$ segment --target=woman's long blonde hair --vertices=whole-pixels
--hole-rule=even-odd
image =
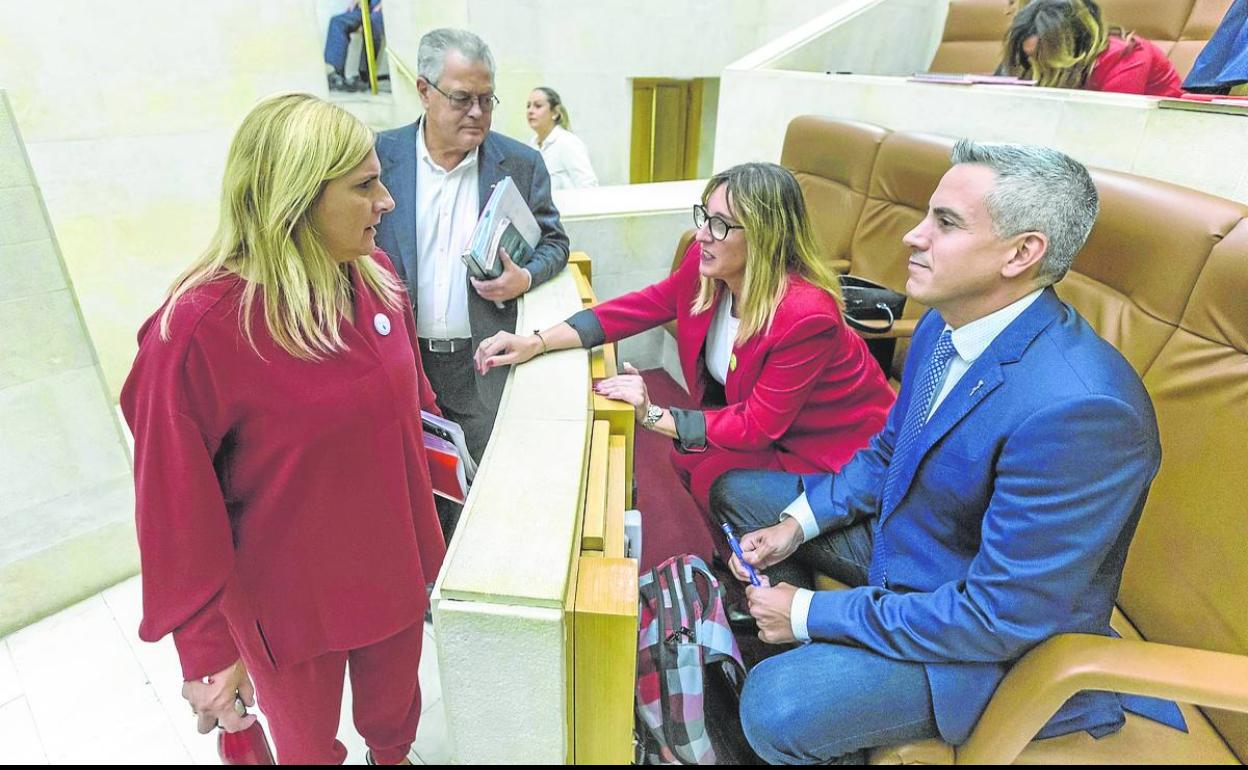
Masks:
[[[1038,86],[1075,89],[1083,87],[1097,59],[1106,49],[1111,34],[1130,38],[1122,30],[1110,27],[1103,21],[1100,8],[1094,0],[1018,0],[1019,7],[1004,40],[1004,56],[997,72],[1036,81]],[[1023,43],[1032,36],[1039,38],[1035,55],[1029,57],[1023,50]]]
[[[239,314],[244,334],[255,350],[250,311],[258,295],[262,302],[267,329],[277,344],[297,359],[318,360],[347,348],[339,332],[340,321],[351,308],[351,280],[329,254],[311,220],[311,211],[326,183],[347,173],[367,157],[376,140],[371,129],[341,108],[307,94],[287,94],[265,98],[245,117],[232,142],[225,167],[219,224],[208,249],[176,279],[170,289],[160,323],[161,339],[169,339],[171,318],[178,300],[191,289],[233,271],[245,280]],[[403,285],[366,255],[355,262],[366,285],[392,309],[401,309],[404,295]]]
[[[841,305],[839,277],[821,258],[809,220],[801,188],[792,173],[779,165],[768,163],[747,163],[732,167],[713,176],[708,182],[702,195],[703,206],[720,186],[726,186],[726,198],[734,217],[743,225],[747,248],[745,271],[737,313],[740,320],[736,341],[740,345],[770,326],[787,289],[789,273],[795,273],[832,296]],[[691,309],[694,314],[705,312],[712,307],[721,282],[703,276]]]

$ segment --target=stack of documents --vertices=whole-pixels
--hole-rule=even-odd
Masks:
[[[498,255],[500,247],[505,249],[513,262],[521,266],[528,260],[540,239],[540,228],[510,176],[503,178],[495,187],[480,216],[466,250],[461,257],[470,274],[479,280],[495,279],[504,272],[502,262]]]
[[[1036,81],[1028,79],[1022,79],[1012,76],[1003,76],[983,74],[964,73],[919,72],[907,79],[911,81],[961,85],[1009,85],[1034,86]]]
[[[459,503],[464,502],[471,481],[477,470],[475,462],[467,450],[463,429],[457,423],[422,410],[423,439],[434,493]]]

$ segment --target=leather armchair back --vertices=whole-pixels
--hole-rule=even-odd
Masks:
[[[1190,71],[1196,58],[1234,0],[1098,0],[1105,20],[1154,42],[1164,51],[1183,78]],[[987,73],[993,72],[1001,59],[1001,43],[1012,17],[1009,0],[952,0],[941,43],[929,69],[933,71]]]

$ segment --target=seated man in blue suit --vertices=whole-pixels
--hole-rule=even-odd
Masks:
[[[1060,152],[1037,147],[959,141],[923,221],[903,238],[911,250],[907,294],[930,308],[916,330],[898,399],[883,430],[837,474],[800,476],[768,471],[736,472],[718,480],[711,493],[712,511],[741,529],[745,560],[766,569],[769,582],[746,591],[764,642],[813,641],[759,663],[747,679],[740,709],[746,736],[762,758],[778,764],[860,759],[867,748],[938,736],[955,745],[964,741],[1008,667],[1028,650],[1058,632],[1110,634],[1109,622],[1129,544],[1161,457],[1152,403],[1135,371],[1051,287],[1064,276],[1093,226],[1099,197],[1085,168]],[[1083,692],[1064,704],[1040,737],[1082,730],[1105,735],[1124,722],[1120,700],[1113,693]],[[812,567],[855,587],[842,591],[807,591]],[[735,557],[731,566],[741,580],[746,576]]]

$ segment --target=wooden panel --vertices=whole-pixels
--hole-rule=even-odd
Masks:
[[[624,519],[627,496],[627,469],[626,440],[623,435],[611,435],[609,441],[607,479],[607,498],[604,537],[604,555],[608,558],[623,558],[625,554]]]
[[[582,558],[578,574],[574,622],[574,684],[575,763],[580,764],[627,764],[631,763],[638,622],[638,583],[637,564],[632,558]]]
[[[568,264],[579,269],[587,281],[592,283],[592,261],[589,255],[583,251],[572,251],[569,256]]]
[[[579,268],[574,268],[570,271],[573,278],[580,299],[583,307],[589,307],[596,303],[596,299],[589,280],[585,276]]]
[[[605,351],[605,346],[600,346],[591,350],[590,355],[590,378],[595,382],[606,378],[608,374]]]
[[[583,516],[575,522],[574,549],[577,553],[570,554],[568,561],[569,574],[562,606],[563,614],[564,694],[566,764],[575,764],[576,711],[575,706],[575,639],[574,635],[576,599],[582,552],[580,548],[581,534],[583,530]],[[585,491],[585,477],[581,481],[582,510]],[[592,431],[592,424],[585,426]]]
[[[698,164],[701,136],[701,130],[705,79],[700,78],[692,81],[687,92],[686,123],[684,142],[684,158],[682,179],[698,179]]]
[[[701,119],[704,79],[686,80],[637,78],[633,80],[633,107],[630,170],[630,182],[635,184],[697,178],[697,161],[701,138]]]
[[[632,406],[624,402],[607,399],[594,393],[592,400],[592,407],[595,420],[606,420],[610,425],[610,434],[625,437],[626,470],[625,475],[626,507],[632,507],[633,464],[634,460],[634,440],[636,428],[635,410]]]
[[[615,376],[621,372],[618,366],[617,350],[614,343],[607,343],[593,349],[590,354],[590,371],[591,379],[596,381]]]
[[[603,362],[606,377],[611,377],[621,373],[618,362],[617,351],[617,346],[613,343],[609,343],[602,346]]]
[[[630,164],[630,183],[636,184],[651,182],[651,174],[654,109],[654,86],[640,80],[634,82],[632,113]]]
[[[581,550],[603,550],[606,508],[607,466],[609,454],[609,438],[610,426],[606,420],[594,420],[590,443],[581,542]]]
[[[654,101],[654,128],[651,165],[651,182],[675,181],[684,178],[685,162],[685,141],[688,119],[689,87],[687,83],[669,82],[656,85]]]
[[[573,557],[570,561],[571,578],[566,590],[563,608],[564,678],[565,716],[565,764],[576,764],[575,750],[576,740],[576,691],[575,610],[581,558]]]

